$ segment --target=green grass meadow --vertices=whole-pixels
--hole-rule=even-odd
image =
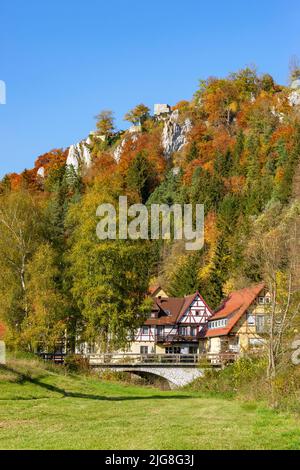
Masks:
[[[105,382],[94,376],[76,375],[67,375],[58,367],[45,368],[39,361],[11,360],[6,367],[0,366],[0,449],[112,449],[119,450],[130,449],[177,450],[210,449],[300,449],[300,420],[289,414],[278,413],[260,404],[244,403],[234,399],[206,396],[184,390],[164,391],[155,388],[136,386],[115,382]]]

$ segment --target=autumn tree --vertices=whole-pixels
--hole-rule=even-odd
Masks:
[[[30,302],[28,296],[28,278],[27,276],[28,264],[38,247],[44,240],[44,220],[40,205],[37,202],[28,192],[23,191],[1,196],[0,201],[0,261],[1,265],[0,274],[0,316],[8,327],[10,336],[12,340],[17,340],[24,327],[24,323],[30,312]]]
[[[254,98],[258,92],[259,86],[259,79],[257,75],[256,69],[253,65],[253,67],[247,67],[229,75],[229,78],[234,82],[239,94],[240,98],[245,99]]]
[[[234,80],[219,79],[213,78],[206,81],[200,81],[200,88],[197,95],[209,122],[215,125],[223,125],[229,127],[238,109],[238,90]]]
[[[22,327],[22,331],[18,341],[20,345],[29,346],[32,351],[55,351],[59,344],[64,344],[65,340],[65,331],[67,327],[67,305],[57,283],[57,279],[59,276],[58,262],[56,259],[57,254],[53,248],[47,242],[38,247],[32,258],[28,263],[26,276],[28,293],[27,292],[28,309],[28,313],[23,322]]]
[[[99,221],[96,216],[97,207],[102,203],[109,203],[116,205],[121,189],[119,185],[119,175],[115,174],[108,180],[98,181],[85,195],[78,205],[69,209],[69,223],[72,228],[72,236],[70,240],[70,250],[68,256],[69,275],[72,279],[71,293],[82,315],[82,330],[81,337],[93,341],[98,342],[104,351],[127,347],[129,343],[135,328],[143,322],[147,304],[145,297],[151,273],[152,257],[152,247],[151,242],[123,240],[98,240],[96,233],[96,228]]]
[[[67,214],[71,206],[75,206],[81,198],[81,193],[83,185],[80,173],[76,172],[72,166],[70,167],[61,166],[50,170],[45,183],[45,187],[49,193],[45,210],[47,233],[47,240],[50,242],[55,254],[55,264],[52,269],[56,269],[56,280],[57,294],[63,298],[65,309],[68,309],[68,320],[65,325],[67,337],[66,345],[67,349],[74,352],[75,348],[76,330],[77,324],[80,319],[81,315],[71,294],[72,281],[68,275],[67,267],[68,233],[68,227],[66,223]]]
[[[142,125],[143,123],[149,116],[150,109],[148,107],[141,103],[125,114],[124,119],[125,120],[130,122],[134,124],[135,125],[139,124]]]
[[[58,149],[54,149],[41,155],[36,159],[35,164],[35,168],[36,172],[43,167],[44,171],[45,181],[49,177],[50,173],[60,169],[60,168],[65,167],[68,151],[69,150]]]
[[[290,76],[290,80],[291,82],[295,80],[300,78],[300,61],[298,57],[296,56],[292,56],[290,60],[289,67]]]
[[[300,307],[300,288],[297,280],[299,263],[298,242],[297,243],[299,224],[299,204],[295,203],[290,208],[284,209],[278,202],[271,206],[258,218],[253,227],[253,233],[248,245],[247,253],[250,259],[258,268],[262,277],[265,281],[271,296],[271,301],[267,310],[265,319],[268,366],[267,371],[267,376],[270,382],[272,392],[274,392],[274,381],[280,368],[284,366],[284,355],[288,350],[295,326],[299,323]]]
[[[111,137],[114,131],[114,121],[113,112],[110,110],[102,110],[96,117],[97,122],[96,123],[96,127],[99,135],[102,135],[108,138]]]

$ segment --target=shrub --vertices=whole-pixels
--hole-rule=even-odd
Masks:
[[[72,354],[65,357],[65,359],[64,364],[68,371],[71,372],[77,373],[82,372],[87,372],[91,369],[89,367],[89,363],[88,359],[76,354]]]
[[[266,365],[264,360],[260,359],[253,359],[246,357],[242,357],[234,363],[221,370],[211,369],[206,369],[203,377],[196,380],[189,386],[195,391],[209,392],[215,394],[220,394],[228,396],[233,396],[241,393],[253,398],[254,396],[261,387],[257,387],[258,383],[265,381],[265,373]]]

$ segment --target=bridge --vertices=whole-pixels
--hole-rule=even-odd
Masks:
[[[219,369],[230,363],[234,362],[238,356],[236,353],[230,353],[212,354],[208,353],[202,354],[145,354],[123,353],[118,353],[110,354],[105,353],[101,354],[91,354],[85,355],[89,362],[90,367],[100,371],[107,369],[112,370],[116,370],[122,372],[133,373],[142,377],[157,376],[167,380],[171,388],[183,386],[204,375],[205,368],[214,368]]]

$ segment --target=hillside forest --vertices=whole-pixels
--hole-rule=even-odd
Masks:
[[[297,235],[299,215],[300,180],[299,166],[300,146],[300,108],[289,103],[290,88],[277,84],[269,74],[259,75],[254,68],[245,68],[224,78],[211,77],[201,81],[191,100],[178,102],[172,109],[178,111],[179,123],[189,119],[192,124],[184,147],[166,159],[161,142],[163,121],[152,115],[147,105],[139,104],[126,114],[125,119],[140,127],[135,139],[126,138],[128,131],[116,130],[111,110],[102,110],[96,118],[96,130],[91,136],[90,150],[93,164],[77,170],[66,164],[68,149],[54,149],[37,158],[33,169],[5,175],[0,184],[0,322],[5,325],[7,343],[12,347],[29,351],[52,350],[65,336],[70,351],[74,350],[76,337],[89,341],[100,340],[105,351],[126,346],[129,337],[149,312],[150,301],[146,294],[150,285],[159,283],[172,296],[184,296],[198,290],[212,308],[216,308],[229,292],[264,280],[280,302],[290,310],[299,302],[299,273]],[[205,204],[205,244],[201,251],[186,251],[183,242],[176,240],[99,240],[96,235],[96,210],[100,203],[111,203],[117,206],[120,195],[128,197],[128,204]],[[123,145],[119,160],[114,159],[113,152],[123,139]],[[294,317],[289,334],[296,329]],[[300,71],[294,70],[294,79]],[[38,172],[43,167],[43,176]]]

